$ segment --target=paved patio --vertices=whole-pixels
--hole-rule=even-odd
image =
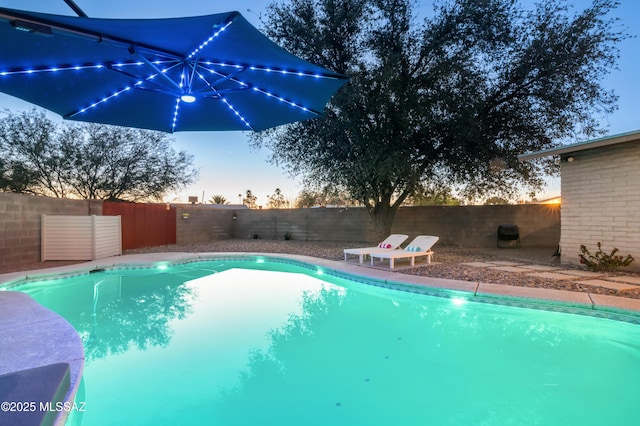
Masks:
[[[584,286],[597,287],[614,290],[619,292],[640,290],[640,277],[621,275],[607,276],[603,273],[570,269],[564,269],[557,267],[534,264],[511,262],[495,261],[497,262],[478,262],[462,263],[462,265],[483,268],[488,268],[501,271],[526,274],[531,276],[551,279],[556,280],[570,280],[575,281]]]

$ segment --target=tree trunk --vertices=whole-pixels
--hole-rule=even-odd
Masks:
[[[372,220],[373,220],[375,227],[375,232],[376,240],[379,242],[385,239],[391,234],[391,229],[397,212],[398,206],[392,206],[388,203],[377,203],[369,211]]]

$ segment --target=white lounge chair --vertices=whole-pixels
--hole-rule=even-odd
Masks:
[[[347,261],[348,255],[355,255],[359,257],[359,263],[363,263],[365,255],[371,255],[371,253],[378,252],[390,251],[395,249],[399,247],[408,237],[408,235],[400,234],[392,234],[377,246],[371,247],[344,249],[345,262]]]
[[[394,264],[396,259],[410,259],[410,264],[413,268],[415,264],[415,257],[427,256],[427,263],[431,263],[431,259],[433,254],[431,248],[440,238],[436,236],[423,236],[418,236],[407,246],[403,249],[399,249],[382,252],[370,253],[372,267],[374,263],[374,258],[381,259],[389,259],[390,263],[390,269],[394,269]]]

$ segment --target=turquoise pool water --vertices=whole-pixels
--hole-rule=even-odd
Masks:
[[[636,425],[640,416],[640,326],[629,323],[541,310],[468,302],[461,298],[437,297],[393,290],[351,281],[302,265],[265,261],[228,260],[197,262],[160,268],[111,270],[72,277],[24,284],[11,288],[31,294],[37,301],[62,315],[76,328],[85,343],[86,365],[77,401],[85,402],[86,412],[73,412],[69,425],[386,425]]]

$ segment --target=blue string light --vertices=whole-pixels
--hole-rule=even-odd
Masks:
[[[188,55],[184,60],[168,59],[160,59],[148,60],[138,55],[142,60],[104,64],[100,63],[92,64],[59,66],[46,68],[32,68],[0,71],[0,78],[15,75],[27,75],[37,73],[108,69],[121,72],[130,77],[140,78],[140,80],[78,110],[67,117],[72,117],[97,107],[135,88],[147,89],[175,95],[176,100],[171,128],[174,132],[179,121],[181,97],[192,102],[201,96],[220,99],[248,129],[253,129],[249,122],[231,102],[222,95],[225,91],[214,87],[224,81],[236,84],[238,88],[225,89],[230,91],[246,89],[313,115],[320,114],[268,90],[240,80],[237,75],[247,70],[253,72],[318,79],[337,79],[333,76],[297,70],[266,66],[241,64],[237,63],[199,60],[197,56],[224,32],[233,22],[231,21],[222,26]],[[202,91],[191,93],[192,80],[197,76],[209,87],[210,92],[204,93]],[[128,69],[140,68],[146,66],[154,70],[145,77],[134,77],[141,72]],[[211,82],[207,80],[200,70],[208,71],[208,74],[217,76],[217,80]],[[177,67],[182,67],[182,71],[169,75],[168,73]],[[149,88],[143,83],[150,82]],[[156,79],[160,75],[164,78]]]
[[[249,129],[254,130],[253,128],[248,122],[224,97],[221,97],[221,99],[227,106]]]
[[[284,103],[285,103],[291,106],[302,110],[306,112],[310,112],[317,115],[317,113],[308,109],[308,108],[302,106],[292,101],[283,98],[277,95],[264,90],[257,87],[253,87],[253,90],[260,93]]]
[[[172,132],[176,130],[175,129],[177,121],[179,108],[181,100],[179,97],[177,100],[176,98],[176,103],[174,112],[174,116],[172,126]]]
[[[302,77],[308,77],[316,79],[329,79],[334,80],[338,79],[335,76],[301,71],[274,68],[270,67],[254,66],[256,65],[248,67],[252,71],[261,71],[269,73],[276,72],[285,75],[296,75]],[[217,66],[230,66],[241,67],[240,65],[232,64],[221,63],[211,62],[205,62],[205,64]]]
[[[102,104],[118,96],[123,93],[130,91],[132,89],[131,85],[126,87],[113,93],[113,94],[103,98],[100,100],[69,115],[69,117],[73,117],[79,114],[81,114]],[[134,89],[137,86],[141,85],[144,81],[138,81],[133,85]]]
[[[76,66],[58,67],[45,68],[35,69],[26,69],[10,71],[1,71],[0,76],[8,76],[24,74],[44,73],[49,72],[74,71],[86,69],[97,69],[106,68],[101,64],[97,64],[93,65]]]
[[[133,66],[139,67],[145,64],[142,62],[131,62],[129,63],[119,63],[111,64],[108,66],[104,64],[89,64],[80,66],[76,65],[72,66],[61,66],[46,68],[27,69],[23,69],[8,71],[0,71],[0,76],[8,76],[24,74],[42,73],[53,72],[75,71],[93,69],[104,69],[109,67],[118,68],[123,68]],[[166,63],[169,61],[156,61],[153,63],[159,64]]]
[[[187,59],[191,59],[193,57],[205,47],[212,41],[220,35],[220,34],[226,30],[226,28],[232,24],[232,20],[226,24],[226,25],[216,32],[211,36],[197,48],[187,56]]]

